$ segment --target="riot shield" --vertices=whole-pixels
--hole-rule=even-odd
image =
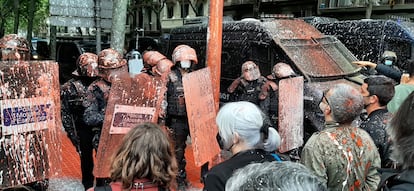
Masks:
[[[17,185],[30,183],[50,178],[59,174],[61,167],[61,144],[60,135],[61,129],[60,100],[58,68],[58,63],[51,61],[2,61],[0,64],[0,110],[1,114],[0,141],[0,188],[13,187]]]
[[[303,138],[304,134],[303,125],[304,107],[303,92],[304,82],[303,77],[296,77],[294,78],[290,78],[279,81],[279,98],[278,123],[278,127],[279,133],[281,137],[281,144],[279,148],[279,152],[283,153],[299,147],[303,145]]]
[[[211,161],[220,151],[219,147],[215,140],[218,129],[215,122],[216,112],[211,81],[209,68],[205,68],[184,75],[183,80],[184,94],[186,102],[186,107],[191,137],[195,163],[197,166],[201,166],[207,162]]]
[[[94,168],[94,176],[103,178],[110,176],[110,172],[111,158],[120,144],[123,137],[129,130],[138,124],[144,122],[152,122],[157,123],[159,113],[166,89],[166,81],[158,77],[152,77],[145,73],[140,73],[132,78],[126,75],[114,80],[112,84],[106,109],[104,122],[99,143],[96,160],[97,162]]]

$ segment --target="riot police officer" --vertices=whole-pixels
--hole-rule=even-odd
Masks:
[[[5,61],[10,60],[10,61],[25,60],[30,60],[30,50],[28,41],[24,38],[20,37],[16,34],[9,34],[4,36],[0,39],[1,59],[1,60]]]
[[[111,86],[111,80],[119,76],[124,75],[128,75],[128,66],[126,61],[121,54],[112,48],[108,48],[101,51],[98,55],[98,76],[99,78],[90,84],[87,89],[87,95],[86,99],[83,103],[86,108],[83,114],[84,121],[86,125],[94,127],[92,130],[94,135],[93,134],[92,144],[94,149],[98,150],[99,140],[105,115],[105,111],[107,104],[110,90]],[[96,178],[96,186],[103,186],[106,180],[105,178]]]
[[[177,177],[178,190],[186,190],[188,183],[185,169],[186,163],[185,156],[184,156],[186,145],[186,141],[189,134],[189,129],[184,92],[182,77],[187,73],[191,72],[194,65],[198,63],[197,56],[195,50],[189,46],[185,45],[179,45],[174,50],[172,54],[172,60],[174,65],[171,69],[171,71],[168,76],[167,91],[166,99],[168,104],[167,109],[166,125],[171,129],[173,139],[175,142],[175,153],[179,169]]]
[[[16,34],[7,34],[0,39],[0,51],[1,61],[26,61],[30,60],[30,53],[31,49],[30,49],[28,41],[24,38],[20,37]],[[48,189],[49,183],[47,178],[28,183],[24,185],[25,189],[39,190],[43,191]],[[34,146],[39,148],[38,152],[46,152],[47,148],[43,147],[41,143],[36,140],[43,140],[45,134],[41,133],[36,133],[32,131],[28,133],[25,137],[29,137],[33,134],[33,137],[39,137],[36,139],[32,138]],[[2,165],[7,167],[9,165],[15,165],[14,162],[21,163],[17,160],[12,163],[6,165],[2,160]],[[47,164],[47,156],[45,156],[43,163]],[[4,159],[0,153],[0,160]],[[0,149],[0,152],[4,152],[4,150]],[[40,166],[46,166],[41,164],[37,164]],[[18,188],[10,188],[14,189],[18,190]],[[23,177],[26,178],[28,177]]]
[[[230,94],[230,101],[248,101],[257,105],[261,108],[263,112],[267,115],[269,114],[270,102],[270,98],[269,94],[274,93],[278,89],[276,84],[271,81],[268,81],[265,77],[261,76],[259,68],[253,61],[247,61],[243,63],[241,70],[242,76],[234,80],[227,90]],[[274,127],[274,124],[270,125]]]
[[[94,177],[92,172],[94,168],[92,139],[94,135],[92,131],[93,127],[86,125],[83,118],[83,114],[85,110],[85,106],[83,103],[86,98],[86,92],[88,87],[98,74],[98,70],[97,66],[98,56],[92,53],[83,53],[77,60],[77,69],[72,73],[74,77],[61,86],[61,110],[63,126],[72,143],[76,148],[79,153],[81,166],[82,178],[82,183],[86,190],[87,189],[93,186],[94,181]]]
[[[143,54],[144,67],[143,72],[144,72],[152,76],[161,76],[165,74],[169,73],[170,69],[174,64],[165,56],[159,52],[157,51],[145,51]]]

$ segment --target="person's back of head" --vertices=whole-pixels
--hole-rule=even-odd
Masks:
[[[134,181],[134,179],[146,178],[151,180],[158,185],[165,188],[168,188],[174,180],[177,173],[177,164],[168,137],[157,124],[151,123],[142,123],[130,130],[125,136],[119,148],[115,154],[113,159],[110,173],[112,181],[119,181],[123,183],[123,188],[130,188]]]
[[[414,92],[411,92],[401,105],[390,122],[390,126],[387,130],[389,131],[392,142],[393,142],[394,148],[392,155],[402,166],[405,169],[414,168],[414,118],[413,119],[414,113]]]
[[[334,121],[340,123],[351,123],[361,112],[363,108],[363,98],[360,92],[356,89],[350,85],[342,83],[333,86],[328,92],[326,96],[325,96],[329,104],[331,110],[331,114]]]
[[[408,60],[407,61],[407,73],[408,73],[410,78],[414,78],[414,59],[410,59]]]
[[[394,95],[395,90],[394,89],[395,82],[392,79],[382,75],[372,75],[363,80],[368,85],[367,89],[369,93],[369,96],[373,96],[375,95],[378,99],[378,101],[381,106],[385,106],[391,100]]]
[[[250,102],[244,101],[239,102],[231,102],[224,105],[219,111],[216,118],[216,122],[218,126],[220,135],[223,143],[223,149],[229,150],[233,145],[233,140],[235,135],[239,136],[244,142],[248,146],[252,148],[257,148],[264,149],[268,151],[275,151],[280,144],[280,139],[279,135],[275,129],[264,126],[264,122],[265,116],[258,106]],[[262,133],[269,133],[266,135]],[[267,138],[265,141],[265,136]]]
[[[275,160],[274,162],[254,163],[246,166],[236,171],[226,184],[226,191],[275,191],[273,190],[282,191],[326,191],[327,189],[323,181],[304,166],[302,164],[288,161],[279,162]]]

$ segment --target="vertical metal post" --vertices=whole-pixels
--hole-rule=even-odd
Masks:
[[[101,0],[95,0],[95,18],[96,36],[96,54],[98,54],[101,50],[101,12]]]
[[[208,67],[210,67],[212,83],[213,87],[213,93],[216,109],[218,110],[219,106],[220,94],[220,82],[221,62],[222,40],[222,31],[223,9],[223,0],[210,0],[210,5],[209,24],[207,32],[207,58],[206,63]]]

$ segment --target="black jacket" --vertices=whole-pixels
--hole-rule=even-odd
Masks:
[[[378,73],[393,79],[398,83],[399,83],[402,75],[402,72],[390,66],[389,66],[382,64],[378,64],[375,69]]]
[[[389,110],[385,109],[377,109],[379,110],[372,111],[368,116],[366,119],[362,120],[360,127],[361,128],[368,132],[378,149],[381,159],[381,166],[382,168],[389,167],[386,165],[391,164],[392,160],[390,159],[391,149],[391,142],[389,138],[388,134],[386,130],[388,124],[392,116],[393,115],[387,111]]]
[[[213,167],[206,175],[204,181],[204,191],[225,191],[225,185],[227,181],[232,175],[234,171],[247,165],[253,163],[260,163],[270,161],[275,161],[274,157],[265,151],[260,149],[253,149],[251,150],[243,151],[236,154],[229,159]]]
[[[381,182],[378,188],[378,191],[413,191],[414,189],[414,169],[406,169],[399,173],[395,172],[392,172],[388,171],[382,172]]]

